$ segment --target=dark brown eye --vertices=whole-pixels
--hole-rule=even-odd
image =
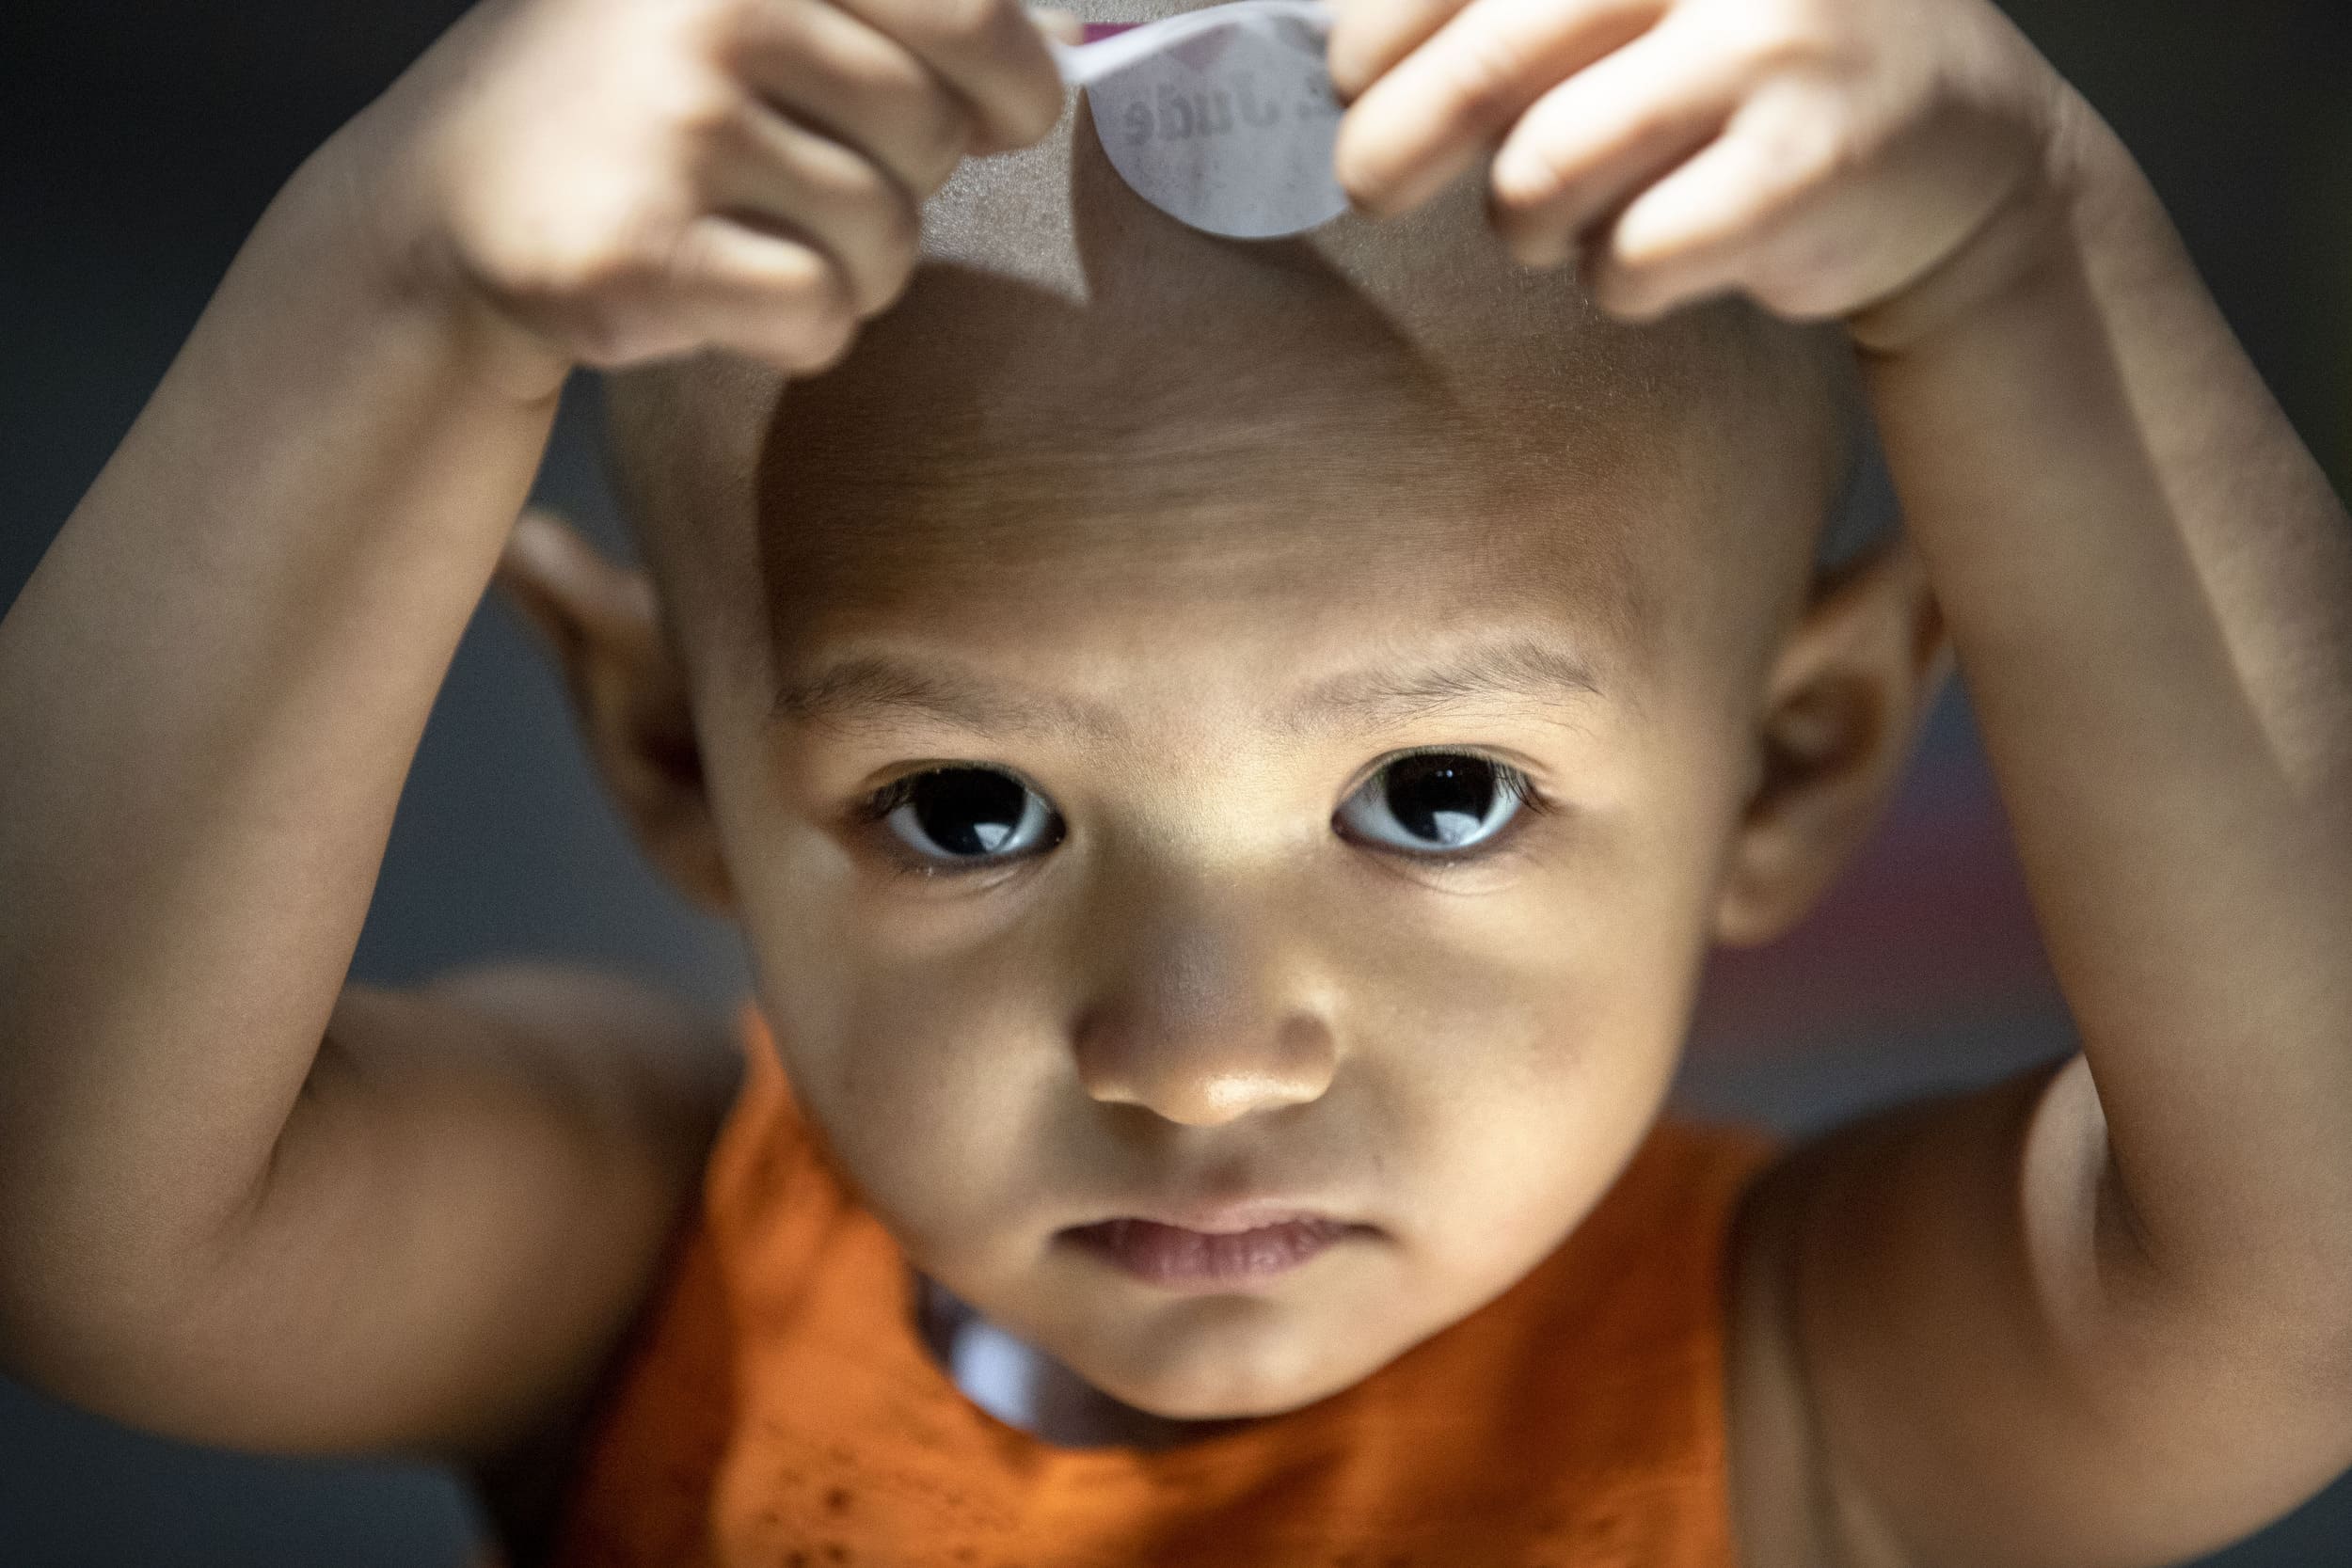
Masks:
[[[1377,771],[1342,805],[1336,818],[1350,833],[1391,847],[1438,855],[1472,847],[1491,837],[1515,817],[1529,794],[1524,777],[1507,766],[1469,753],[1423,752],[1402,756]]]
[[[1061,837],[1061,820],[1042,798],[1009,774],[990,768],[947,768],[914,775],[887,786],[876,802],[875,812],[902,844],[922,857],[949,863],[1007,859],[1053,846]]]

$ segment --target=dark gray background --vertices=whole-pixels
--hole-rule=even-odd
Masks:
[[[452,0],[364,4],[171,0],[144,4],[17,0],[0,8],[0,603],[11,599],[166,366],[252,220],[302,155],[384,86],[461,8]],[[1820,916],[1772,952],[1718,966],[1703,1008],[1684,1100],[1802,1130],[1893,1098],[1977,1080],[2068,1048],[2065,1020],[2039,955],[1963,704],[1940,709],[1907,792],[1862,865]],[[2165,195],[2225,310],[2342,492],[2352,460],[2352,16],[2327,2],[2014,0],[2011,12],[2124,134]],[[545,953],[628,967],[723,1008],[741,993],[744,971],[728,930],[690,913],[639,862],[586,771],[555,680],[505,608],[493,605],[469,628],[415,763],[355,966],[363,978],[400,982],[487,956]],[[472,1510],[450,1477],[414,1466],[272,1460],[200,1449],[124,1432],[0,1380],[0,1565],[437,1567],[462,1561]],[[623,549],[595,456],[594,386],[580,384],[559,429],[540,489]],[[2252,1566],[2352,1562],[2352,1482],[2216,1561]]]

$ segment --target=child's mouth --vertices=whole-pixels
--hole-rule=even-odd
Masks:
[[[1177,1291],[1207,1291],[1270,1278],[1304,1263],[1337,1240],[1371,1229],[1316,1215],[1305,1215],[1238,1231],[1210,1233],[1140,1218],[1123,1217],[1067,1229],[1061,1235],[1148,1283]]]

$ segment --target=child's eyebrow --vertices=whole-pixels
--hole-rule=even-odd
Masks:
[[[869,654],[842,658],[796,678],[780,681],[771,710],[771,721],[844,729],[885,725],[901,719],[926,720],[980,733],[1061,733],[1100,739],[1117,728],[1104,709],[1070,698],[992,682],[946,666],[929,667],[894,657]]]
[[[1551,635],[1518,633],[1475,643],[1430,662],[1367,668],[1332,676],[1308,689],[1278,721],[1292,733],[1328,728],[1338,721],[1371,726],[1400,723],[1417,717],[1499,697],[1512,697],[1565,705],[1581,704],[1606,695],[1588,662]]]
[[[948,663],[928,665],[887,654],[850,655],[780,682],[770,711],[772,722],[851,730],[918,719],[980,734],[1049,734],[1100,740],[1123,727],[1116,711],[1094,703],[985,678]],[[1271,722],[1286,734],[1300,735],[1343,726],[1375,728],[1496,698],[1530,699],[1568,708],[1606,695],[1588,663],[1551,636],[1520,633],[1485,641],[1429,660],[1353,670],[1319,681],[1271,715]]]

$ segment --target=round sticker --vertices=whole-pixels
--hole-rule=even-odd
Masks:
[[[1311,230],[1344,212],[1349,204],[1332,171],[1333,148],[1341,112],[1325,62],[1328,16],[1323,6],[1295,0],[1237,0],[1118,32],[1063,51],[1065,73],[1089,93],[1096,132],[1112,165],[1131,187],[1160,210],[1199,230],[1235,238],[1271,238]]]

